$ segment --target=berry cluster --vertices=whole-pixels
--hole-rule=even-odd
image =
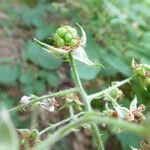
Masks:
[[[77,30],[76,29],[69,26],[61,26],[61,27],[57,29],[56,33],[55,33],[53,38],[54,40],[55,45],[58,47],[63,48],[67,47],[72,48],[76,48],[78,46],[79,42],[79,38],[77,34]]]

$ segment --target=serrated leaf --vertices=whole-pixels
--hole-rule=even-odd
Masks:
[[[44,82],[45,81],[39,81],[37,80],[34,84],[34,88],[36,93],[38,94],[42,94],[46,92],[46,86]]]
[[[47,81],[50,86],[57,87],[59,85],[59,81],[60,81],[58,76],[54,73],[48,73],[47,76]]]
[[[24,84],[29,84],[33,83],[35,79],[34,78],[33,73],[28,73],[30,72],[26,73],[23,73],[20,78],[20,82]]]
[[[0,65],[0,83],[6,85],[13,85],[15,83],[19,76],[19,70],[16,66],[6,65],[2,65],[4,66]]]
[[[34,63],[34,64],[38,65],[43,68],[46,69],[55,69],[59,67],[61,65],[62,61],[60,59],[52,57],[51,55],[44,51],[41,51],[41,48],[40,48],[31,42],[29,42],[26,47],[25,56],[26,54],[27,59],[28,59]]]
[[[132,147],[139,147],[140,145],[140,141],[142,141],[142,138],[138,136],[133,133],[129,132],[122,132],[118,134],[117,133],[117,137],[121,144],[123,148],[123,150],[129,150],[130,149],[130,145],[132,145]]]

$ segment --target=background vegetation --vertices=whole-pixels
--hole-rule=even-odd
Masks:
[[[23,0],[2,0],[0,3],[0,82],[0,106],[4,105],[10,108],[18,104],[21,96],[31,94],[42,95],[49,91],[57,91],[65,87],[72,87],[72,83],[70,80],[70,76],[67,63],[63,63],[62,59],[57,59],[43,51],[36,45],[32,41],[33,37],[43,40],[54,33],[57,28],[62,24],[67,24],[75,26],[76,21],[77,22],[82,25],[87,33],[88,40],[86,49],[88,56],[96,61],[100,61],[104,65],[105,69],[92,69],[82,64],[78,63],[78,69],[80,77],[83,79],[85,87],[89,93],[101,90],[108,86],[113,80],[121,80],[131,75],[130,63],[133,58],[143,63],[150,64],[150,1],[148,0],[75,0]],[[141,138],[127,132],[118,134],[115,137],[110,130],[104,132],[104,139],[107,150],[113,145],[113,149],[117,150],[128,150],[130,145],[138,147]],[[150,89],[148,86],[146,91],[141,85],[140,81],[136,80],[131,87],[125,85],[122,89],[127,97],[123,99],[122,103],[127,106],[134,97],[136,92],[139,102],[146,105],[146,111],[150,110],[150,104],[149,100],[150,96]],[[93,144],[90,141],[91,135],[86,131],[82,131],[84,134],[79,142],[77,139],[81,136],[80,133],[73,135],[66,139],[62,140],[56,149],[66,149],[74,143],[73,149],[81,147],[83,150],[90,149]],[[11,114],[14,122],[18,128],[21,127],[28,127],[33,125],[33,117],[35,114],[32,115],[21,112],[19,114],[15,113]],[[51,115],[51,121],[62,118],[67,112],[62,111],[61,115],[55,114]],[[94,101],[93,107],[100,109],[104,104]],[[39,127],[44,127],[44,124],[40,123]],[[88,147],[85,146],[87,142]]]

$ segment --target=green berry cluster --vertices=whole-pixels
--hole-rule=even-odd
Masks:
[[[57,29],[56,33],[55,33],[53,38],[54,40],[55,45],[62,48],[62,47],[67,46],[71,47],[69,48],[74,48],[78,46],[78,40],[77,31],[76,29],[69,26],[61,26],[61,27]]]

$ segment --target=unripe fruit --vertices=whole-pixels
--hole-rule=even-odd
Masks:
[[[68,32],[65,34],[65,40],[66,42],[70,42],[73,38],[73,37],[72,33]]]
[[[56,32],[54,35],[54,42],[57,42],[58,38],[59,40],[59,36]]]
[[[61,47],[65,46],[65,43],[63,39],[61,38],[60,37],[57,41],[57,46]]]
[[[69,26],[61,26],[61,27],[57,29],[57,30],[53,37],[54,43],[57,47],[60,47],[67,48],[65,47],[69,48],[67,47],[71,48],[69,49],[74,48],[78,46],[78,39],[79,39],[77,34],[77,30],[76,29]]]
[[[72,33],[73,37],[76,37],[77,35],[77,30],[76,29],[69,26],[65,26],[68,30],[69,31]]]
[[[61,27],[57,29],[56,33],[61,37],[63,37],[67,31],[68,30],[64,27]]]
[[[77,46],[78,42],[76,39],[72,39],[69,44],[70,48],[71,46],[72,48]]]

